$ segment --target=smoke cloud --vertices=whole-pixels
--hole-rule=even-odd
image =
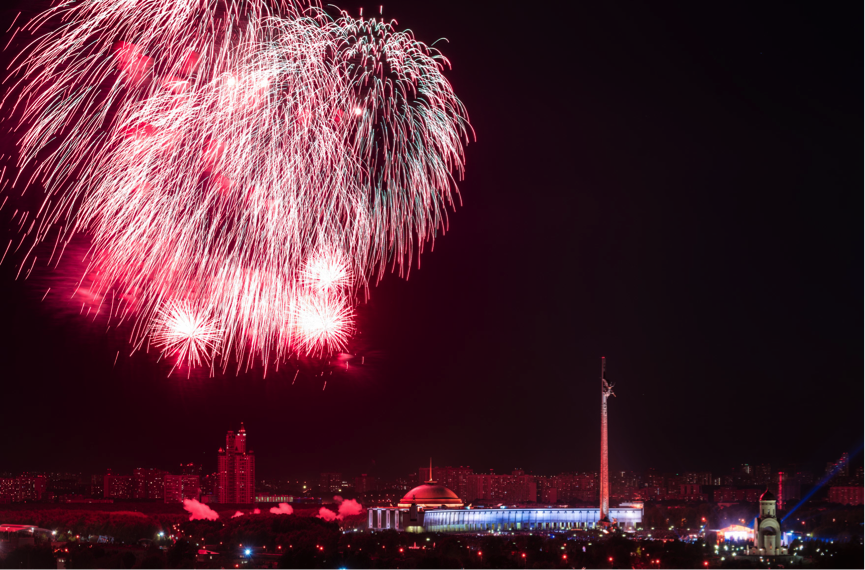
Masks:
[[[216,512],[206,505],[201,503],[197,500],[193,499],[184,499],[183,504],[185,510],[190,513],[190,521],[195,520],[216,520],[220,517]]]
[[[339,512],[338,519],[344,519],[345,517],[358,515],[363,512],[363,508],[355,499],[349,499],[351,500],[346,500],[340,503],[339,508]]]
[[[328,522],[335,521],[338,517],[338,515],[332,511],[324,507],[322,507],[319,511],[318,517]]]
[[[363,512],[363,508],[355,499],[345,500],[338,496],[333,498],[339,505],[338,514],[324,507],[320,508],[318,517],[326,521],[343,520],[347,517],[361,514]],[[337,497],[341,500],[336,501]]]
[[[244,516],[244,513],[238,510],[235,513],[231,518],[235,518],[239,517]]]
[[[342,503],[344,499],[340,496],[339,495],[335,495],[333,498],[333,502],[337,504],[338,505]]]
[[[256,515],[261,513],[261,510],[257,508],[255,508],[252,513]]]
[[[279,503],[279,507],[272,507],[269,512],[273,514],[282,515],[280,514],[291,515],[293,512],[293,508],[287,503]]]

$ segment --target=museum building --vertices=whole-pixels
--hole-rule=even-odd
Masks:
[[[521,508],[504,507],[496,508],[474,508],[465,506],[463,502],[452,490],[431,480],[407,492],[395,507],[370,508],[368,514],[368,526],[370,530],[392,530],[412,532],[498,532],[521,531],[564,531],[596,527],[600,521],[600,508],[539,507]],[[626,530],[634,530],[642,521],[643,510],[642,505],[635,504],[627,506],[609,508],[610,520]]]

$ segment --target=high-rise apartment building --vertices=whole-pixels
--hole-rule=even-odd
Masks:
[[[134,487],[133,476],[127,475],[114,475],[109,471],[104,477],[104,483],[103,488],[104,494],[104,498],[119,499],[129,499],[133,498]]]
[[[466,474],[465,495],[464,501],[485,500],[483,501],[499,501],[505,503],[537,502],[541,487],[534,476],[526,475],[521,471],[516,471],[510,475],[486,474]]]
[[[10,477],[0,477],[0,504],[12,503],[16,487],[15,479]]]
[[[28,473],[24,473],[14,478],[0,478],[0,503],[34,502],[42,500],[43,496],[47,489],[47,479],[42,475],[32,475]]]
[[[778,487],[777,498],[777,508],[780,510],[788,510],[792,507],[799,501],[801,492],[801,485],[799,481],[796,477],[784,472],[777,473],[777,483]]]
[[[361,476],[355,478],[354,489],[355,493],[360,494],[378,490],[379,486],[378,478],[370,476],[366,474],[362,474]]]
[[[218,498],[220,503],[253,503],[255,499],[255,457],[252,451],[247,451],[246,432],[242,422],[237,435],[232,431],[227,432],[225,449],[220,449],[218,457]]]
[[[863,504],[863,486],[834,486],[829,488],[829,494],[828,499],[830,503],[837,503],[847,505],[858,506]]]
[[[340,492],[342,485],[342,473],[330,472],[328,473],[321,473],[320,480],[320,491],[323,493],[333,493]]]
[[[849,455],[846,451],[837,462],[827,462],[825,472],[826,475],[834,480],[840,477],[848,477],[850,472],[849,467]]]
[[[709,472],[688,472],[683,474],[683,483],[693,485],[712,485],[712,474]]]
[[[164,503],[177,503],[181,502],[185,499],[192,499],[199,500],[201,493],[201,484],[199,475],[195,474],[183,474],[179,475],[165,475],[164,480]]]
[[[190,463],[186,464],[181,464],[181,475],[197,475],[200,477],[202,474],[202,468],[201,464]]]
[[[763,485],[767,485],[771,484],[774,478],[772,473],[770,464],[759,464],[755,467],[753,479],[755,484]]]
[[[418,483],[423,483],[429,480],[433,480],[441,484],[455,492],[458,496],[464,500],[468,495],[468,477],[473,474],[471,467],[465,466],[455,467],[447,466],[445,467],[434,467],[431,474],[429,467],[420,467],[418,471]]]
[[[91,486],[90,484],[91,497],[96,498],[100,498],[104,497],[104,475],[92,475],[91,478]]]
[[[163,500],[164,479],[168,472],[152,468],[135,468],[133,476],[133,499]]]
[[[849,476],[849,453],[844,452],[838,462],[838,475],[844,477]]]

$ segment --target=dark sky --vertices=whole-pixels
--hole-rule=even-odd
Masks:
[[[200,461],[211,471],[226,431],[245,421],[261,478],[337,470],[388,475],[412,472],[432,455],[436,463],[502,471],[519,467],[542,474],[597,469],[599,444],[599,357],[605,354],[618,397],[610,403],[611,468],[725,471],[735,463],[802,463],[819,466],[863,445],[862,94],[861,9],[816,3],[529,3],[387,0],[384,12],[428,42],[446,36],[442,50],[454,66],[447,75],[468,109],[478,139],[467,147],[467,176],[460,186],[463,205],[450,214],[450,229],[407,282],[389,274],[362,309],[356,349],[367,356],[363,370],[329,376],[327,386],[304,370],[292,386],[293,370],[205,378],[166,377],[169,366],[141,353],[113,360],[124,339],[41,300],[49,274],[14,281],[17,258],[0,266],[0,431],[3,435],[0,471],[131,469],[138,466],[172,468],[181,462]],[[6,209],[0,215],[0,234],[17,234]],[[3,31],[18,10],[5,8]]]

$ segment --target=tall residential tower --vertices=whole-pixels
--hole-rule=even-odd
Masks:
[[[218,499],[220,503],[253,503],[255,498],[255,457],[252,451],[247,452],[246,441],[246,432],[242,422],[240,429],[236,435],[232,430],[227,433],[225,450],[220,449],[218,459]]]

